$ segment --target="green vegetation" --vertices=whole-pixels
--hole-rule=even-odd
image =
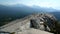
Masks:
[[[57,21],[56,26],[56,32],[58,32],[58,34],[60,34],[60,21]]]
[[[57,24],[59,25],[56,26],[60,27],[60,21],[59,20]]]
[[[0,21],[0,26],[2,26],[9,23],[10,22],[16,19],[16,18],[4,17],[5,18],[1,18]]]
[[[55,25],[58,30],[60,27],[60,21],[57,21]]]

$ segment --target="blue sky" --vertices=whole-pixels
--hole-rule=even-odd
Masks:
[[[29,6],[33,6],[34,5],[42,7],[46,7],[50,8],[48,7],[54,8],[60,10],[60,0],[0,0],[0,6],[1,4],[4,5],[12,5],[19,4],[23,4]]]

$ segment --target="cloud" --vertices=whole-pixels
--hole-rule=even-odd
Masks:
[[[51,7],[59,9],[60,7],[60,0],[0,0],[0,4],[9,5],[19,4],[23,4],[29,6],[38,5],[36,6],[47,7]]]

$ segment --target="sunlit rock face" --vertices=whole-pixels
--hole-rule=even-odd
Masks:
[[[30,21],[31,25],[30,23],[31,26],[30,27],[37,29],[48,31],[54,31],[55,29],[55,23],[56,19],[53,15],[47,14],[38,14],[40,15],[36,17],[31,19]]]
[[[49,32],[39,30],[37,29],[30,28],[30,29],[22,32],[18,32],[18,34],[54,34]]]
[[[56,26],[54,24],[56,23],[54,21],[56,20],[54,16],[49,14],[32,14],[32,15],[30,15],[24,18],[16,20],[9,23],[9,24],[7,24],[1,27],[0,27],[0,31],[10,32],[10,33],[14,33],[15,32],[15,33],[23,33],[23,32],[26,32],[27,33],[29,31],[30,33],[31,31],[35,31],[35,29],[37,29],[36,31],[38,31],[38,30],[43,30],[43,31],[39,31],[39,32],[43,32],[43,31],[52,31],[53,28]],[[30,29],[33,28],[32,30]],[[35,33],[38,34],[38,33]],[[50,26],[51,25],[51,26]],[[35,28],[35,29],[34,28]],[[28,31],[27,30],[28,30]],[[30,31],[31,30],[31,31]],[[27,31],[27,32],[26,31]],[[42,34],[43,34],[43,33]]]

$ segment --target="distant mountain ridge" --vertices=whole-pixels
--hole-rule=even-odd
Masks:
[[[57,13],[60,13],[59,10],[53,9],[53,8],[43,8],[43,7],[39,7],[39,6],[32,6],[33,7],[26,6],[22,4],[12,5],[11,6],[4,6],[4,5],[0,5],[0,15],[1,16],[0,19],[3,17],[4,18],[4,17],[10,17],[16,19],[18,18],[18,19],[33,13],[50,12],[54,14],[57,15],[57,14],[60,15],[60,14]],[[58,12],[56,13],[56,12]]]
[[[56,17],[59,22],[60,20],[60,12],[51,12],[51,14],[52,14]]]

